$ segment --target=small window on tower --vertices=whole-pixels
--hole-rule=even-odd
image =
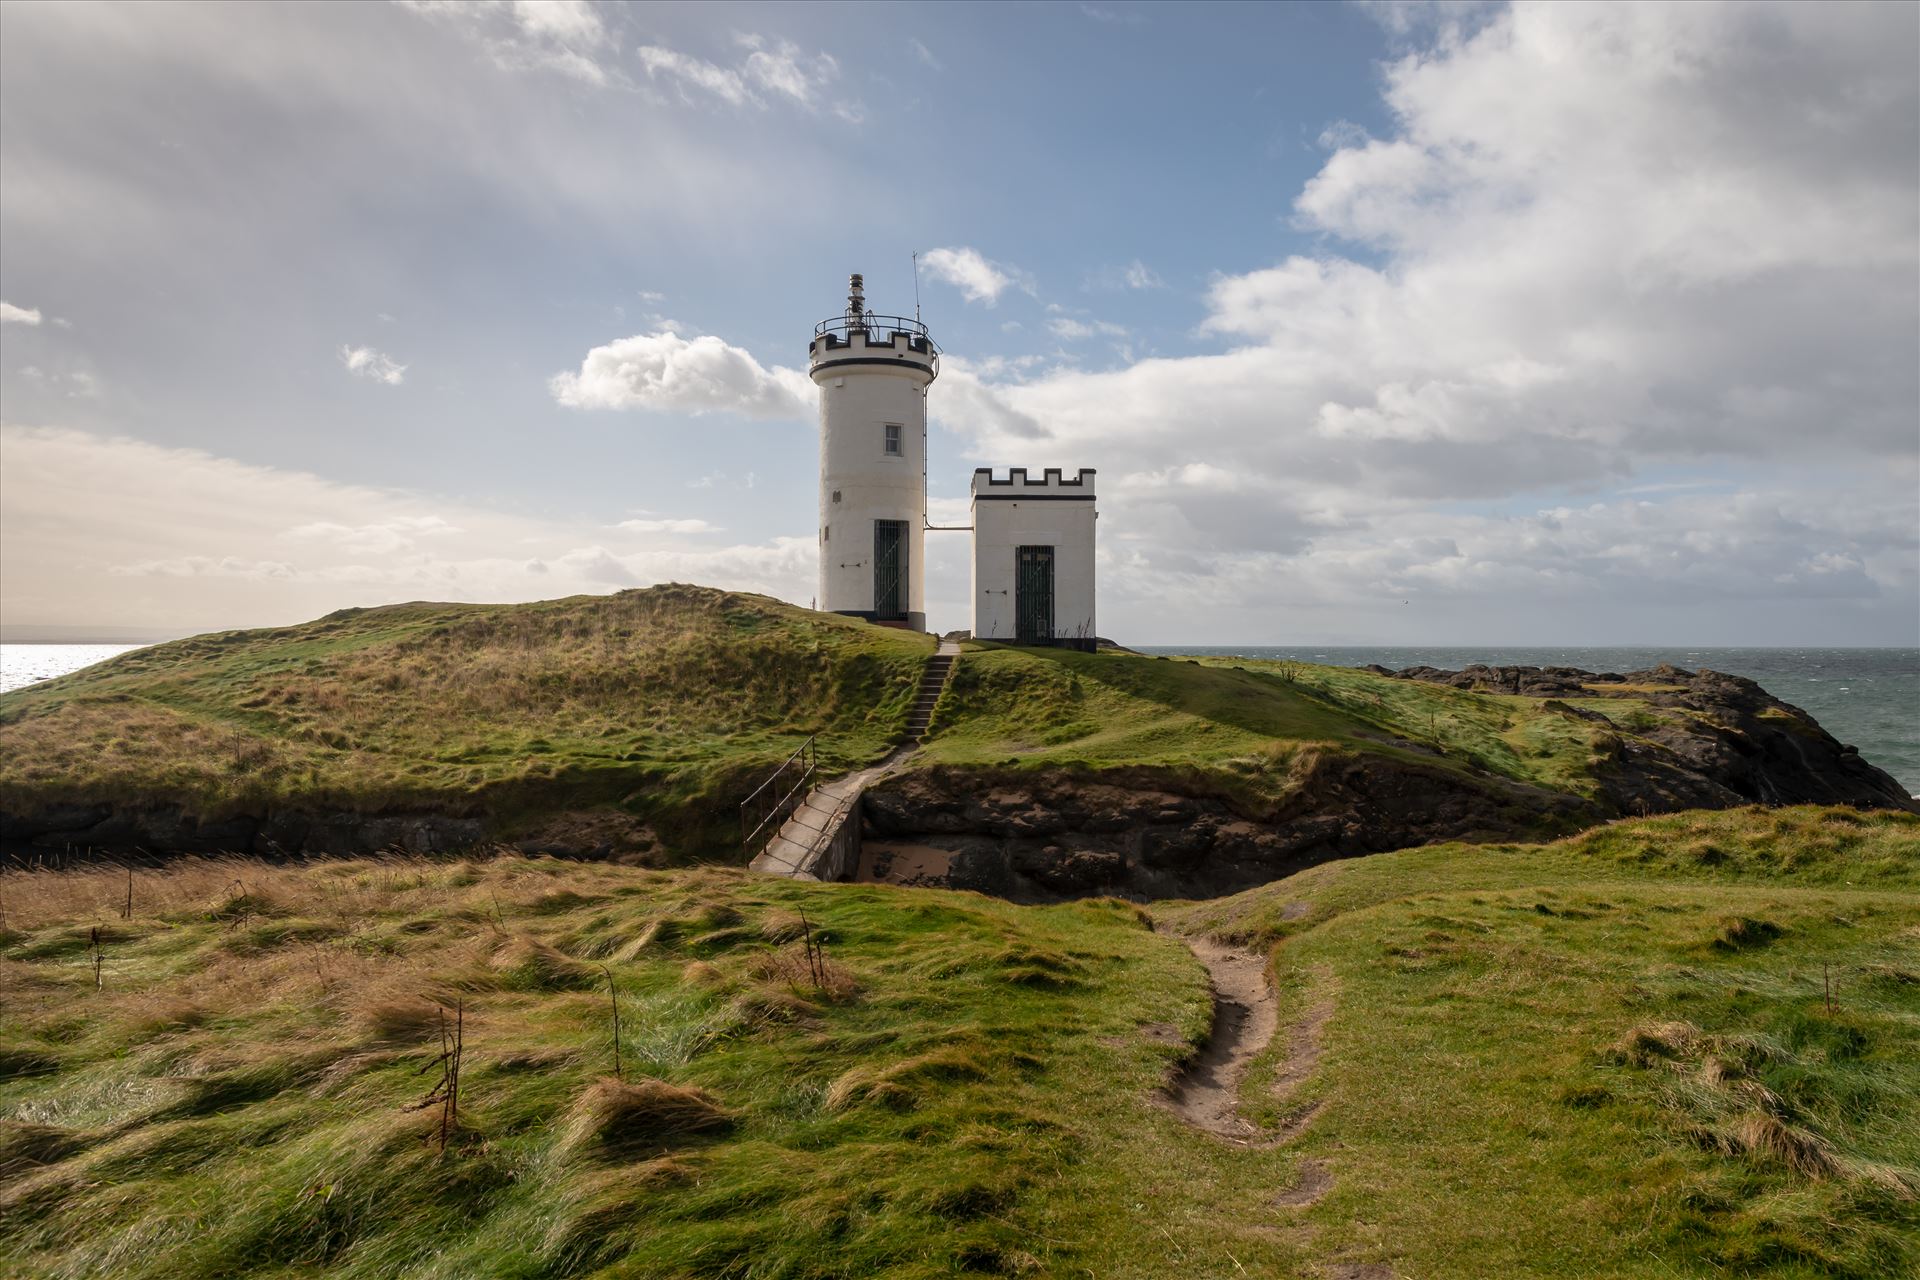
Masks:
[[[901,456],[902,425],[889,423],[884,426],[884,448],[887,456]]]

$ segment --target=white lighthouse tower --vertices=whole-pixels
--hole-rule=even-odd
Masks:
[[[816,325],[810,348],[810,375],[820,390],[820,438],[819,605],[821,609],[925,631],[926,391],[938,372],[938,349],[919,320],[867,312],[861,274],[853,274],[845,313]]]

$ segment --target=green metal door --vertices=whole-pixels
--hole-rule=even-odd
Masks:
[[[874,614],[879,619],[898,619],[906,616],[906,522],[895,520],[875,520],[874,593]]]
[[[1015,607],[1016,611],[1016,642],[1023,644],[1042,643],[1053,639],[1054,599],[1054,546],[1021,546],[1017,548]]]

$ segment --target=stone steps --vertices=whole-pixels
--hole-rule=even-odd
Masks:
[[[816,880],[835,877],[823,868],[844,861],[848,839],[852,840],[853,861],[857,862],[858,833],[846,834],[847,823],[859,823],[859,796],[870,782],[886,773],[924,737],[934,709],[957,661],[958,645],[941,644],[941,651],[928,660],[909,715],[901,747],[885,763],[813,788],[751,864],[753,870],[792,878]]]

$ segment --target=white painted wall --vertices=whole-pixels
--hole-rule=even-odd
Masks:
[[[870,613],[874,608],[874,521],[885,518],[906,522],[906,593],[909,624],[925,629],[926,567],[924,554],[926,435],[925,390],[936,374],[936,358],[930,350],[914,351],[904,334],[852,332],[848,344],[828,346],[824,338],[814,339],[809,369],[820,390],[820,562],[818,608],[835,612]],[[897,457],[885,453],[885,425],[901,425],[901,452]],[[847,360],[880,360],[886,363],[839,364]]]
[[[973,634],[978,639],[1013,641],[1016,637],[1015,591],[1017,547],[1024,545],[1054,546],[1054,637],[1091,641],[1097,635],[1095,605],[1095,549],[1096,537],[1095,470],[1083,468],[1072,478],[1052,468],[1031,479],[1018,467],[997,484],[987,468],[975,471],[972,482],[973,546],[972,592]]]

